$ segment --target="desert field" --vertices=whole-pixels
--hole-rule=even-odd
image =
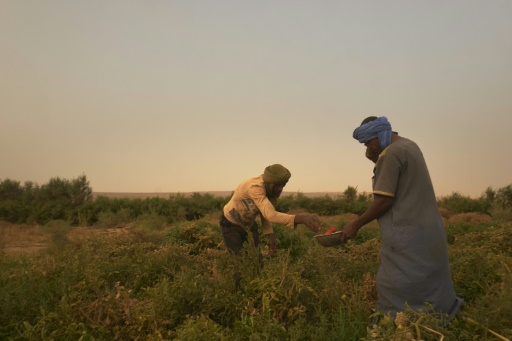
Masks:
[[[96,226],[71,226],[63,221],[55,221],[43,226],[0,222],[0,271],[2,275],[0,286],[0,338],[8,340],[75,340],[256,340],[507,340],[511,339],[512,261],[512,222],[495,222],[477,214],[451,215],[444,211],[453,280],[457,292],[465,301],[464,310],[449,327],[442,327],[432,315],[409,312],[402,321],[386,320],[377,327],[368,328],[376,300],[375,283],[379,260],[380,239],[377,224],[373,223],[362,229],[356,239],[341,247],[323,248],[314,241],[312,232],[301,227],[294,231],[281,227],[274,228],[279,244],[276,256],[269,257],[267,240],[262,240],[263,268],[257,266],[256,253],[235,261],[225,250],[218,224],[218,212],[193,221],[182,221],[170,224],[155,224],[155,217],[127,221],[113,228]],[[344,214],[335,216],[321,216],[324,225],[340,228],[356,215]],[[242,289],[233,287],[233,275],[238,272],[242,279]]]
[[[229,199],[230,192],[172,193],[93,193],[85,176],[73,180],[55,179],[40,187],[5,179],[2,184],[0,212],[0,339],[5,340],[303,340],[509,340],[512,336],[512,233],[512,185],[494,190],[489,188],[481,197],[472,198],[456,193],[438,200],[439,212],[444,223],[452,281],[456,292],[464,301],[463,309],[448,326],[442,314],[406,309],[398,320],[376,312],[376,281],[382,243],[378,224],[375,220],[363,227],[355,238],[342,245],[324,247],[317,242],[316,234],[302,225],[292,230],[276,223],[273,231],[278,244],[275,254],[270,253],[268,238],[261,236],[260,248],[246,247],[244,257],[235,257],[226,250],[219,223],[220,212]],[[339,231],[350,221],[367,210],[373,199],[368,193],[358,193],[356,188],[349,187],[342,193],[285,193],[276,204],[276,210],[292,214],[315,213],[322,223],[322,232]]]

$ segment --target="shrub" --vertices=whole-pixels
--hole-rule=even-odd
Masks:
[[[181,224],[173,226],[166,235],[168,241],[180,245],[186,245],[192,254],[197,254],[209,248],[217,248],[221,246],[223,242],[219,226],[211,223],[205,220],[200,220],[196,222]]]
[[[68,242],[68,234],[72,228],[67,221],[60,220],[53,220],[44,225],[42,231],[51,235],[51,239],[53,243],[54,243],[56,247],[62,247],[64,243]]]
[[[486,201],[481,198],[477,199],[473,199],[468,196],[464,196],[457,192],[453,192],[451,195],[441,198],[438,202],[439,206],[446,209],[451,212],[456,213],[469,213],[471,212],[486,213],[488,206]]]
[[[491,287],[499,283],[501,279],[503,268],[501,261],[502,257],[511,257],[512,237],[508,232],[507,229],[481,225],[459,224],[446,230],[456,235],[452,243],[456,248],[452,247],[450,251],[450,261],[453,279],[456,288],[456,292],[467,302],[472,302],[481,298],[487,291]]]
[[[222,327],[204,315],[200,315],[195,317],[189,316],[177,329],[173,339],[183,341],[203,341],[220,340],[218,341],[227,340],[233,340],[233,335]]]
[[[19,182],[8,179],[0,182],[0,215],[0,219],[16,223],[36,222],[40,224],[45,224],[52,220],[67,220],[74,224],[77,220],[76,212],[78,208],[92,200],[92,190],[85,175],[80,176],[71,180],[62,179],[57,177],[50,179],[48,183],[41,186],[35,185],[31,182],[26,182],[22,187]]]
[[[507,207],[499,203],[493,203],[490,209],[489,208],[489,213],[492,217],[493,220],[499,222],[508,222],[512,221],[512,207]]]
[[[169,223],[168,217],[156,211],[175,207],[164,201],[99,200],[100,205],[88,212],[98,215],[106,206],[113,215],[133,219],[127,228],[106,231],[101,229],[80,229],[92,234],[88,237],[66,239],[57,249],[52,247],[33,255],[0,255],[0,335],[7,340],[31,339],[136,340],[188,339],[253,340],[257,339],[300,340],[369,339],[373,331],[385,339],[440,339],[441,333],[446,339],[461,340],[488,339],[495,337],[478,322],[509,339],[512,335],[509,327],[511,298],[512,236],[509,223],[450,223],[446,224],[451,269],[456,291],[465,301],[464,311],[447,329],[435,324],[435,315],[410,313],[411,321],[400,328],[396,321],[389,320],[367,335],[366,327],[370,321],[377,297],[376,276],[380,260],[381,241],[376,223],[369,224],[344,247],[323,248],[314,241],[314,233],[301,225],[295,231],[275,225],[275,232],[280,242],[275,257],[264,257],[260,263],[258,250],[250,247],[242,258],[228,253],[223,244],[219,226],[209,218]],[[42,227],[52,236],[67,230],[73,232],[72,224],[66,220],[52,220]],[[340,229],[355,216],[345,214],[320,218],[327,225],[333,225]],[[235,287],[235,277],[239,278],[241,286]],[[94,208],[90,202],[82,207]]]
[[[168,220],[166,217],[153,212],[153,213],[144,214],[137,219],[137,226],[140,228],[152,231],[160,231],[164,229],[168,224]]]
[[[289,254],[292,259],[297,259],[304,255],[308,250],[311,243],[307,240],[313,238],[315,232],[312,232],[306,228],[300,225],[295,230],[291,230],[283,225],[275,225],[273,229],[278,244],[277,247],[280,250],[285,250]],[[262,238],[262,245],[268,245],[267,238]]]
[[[460,222],[465,222],[473,224],[491,223],[492,219],[489,215],[485,214],[477,213],[462,213],[460,214],[456,214],[452,216],[448,219],[448,223],[453,224],[462,223]]]
[[[121,227],[125,225],[131,221],[131,213],[130,209],[126,208],[120,208],[117,212],[109,211],[103,211],[98,213],[98,217],[95,225],[102,228],[114,228]]]

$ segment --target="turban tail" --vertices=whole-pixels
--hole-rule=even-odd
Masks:
[[[291,174],[288,169],[283,166],[279,164],[274,164],[265,168],[263,175],[263,179],[265,183],[266,195],[273,205],[275,205],[277,200],[273,193],[273,188],[275,184],[284,183],[288,181],[291,176]]]
[[[391,144],[392,130],[391,126],[386,117],[382,116],[374,120],[362,125],[354,130],[353,134],[353,138],[357,140],[361,143],[366,143],[366,142],[375,138],[378,138],[380,144],[383,150]]]

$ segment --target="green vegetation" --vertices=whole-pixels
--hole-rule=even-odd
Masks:
[[[371,202],[371,195],[364,193],[358,194],[356,188],[349,186],[344,192],[343,194],[336,198],[326,195],[322,197],[308,197],[301,193],[300,192],[294,195],[284,196],[277,201],[277,210],[279,211],[286,212],[290,210],[301,209],[323,216],[329,216],[347,213],[361,214],[366,210]]]
[[[92,201],[92,190],[84,174],[73,180],[67,180],[58,178],[53,178],[46,184],[40,186],[31,182],[27,182],[22,185],[17,181],[7,179],[0,182],[0,220],[18,223],[36,222],[40,224],[45,224],[52,220],[67,220],[74,224],[78,223],[79,212],[82,207]]]
[[[457,192],[454,192],[450,195],[442,198],[438,201],[438,205],[454,213],[474,213],[474,212],[493,215],[492,213],[497,213],[498,210],[508,211],[509,215],[512,207],[512,184],[505,187],[495,190],[489,186],[480,197],[475,199],[468,196],[464,196]]]
[[[34,225],[21,225],[20,230],[34,229],[44,234],[47,247],[35,253],[8,253],[2,240],[0,249],[0,340],[354,340],[465,340],[491,340],[511,338],[512,294],[512,223],[510,218],[512,185],[496,190],[488,189],[481,198],[473,199],[454,194],[438,204],[452,215],[456,213],[474,214],[467,207],[478,207],[480,212],[492,216],[492,220],[477,223],[449,220],[446,225],[452,275],[457,293],[465,300],[464,310],[448,328],[441,325],[437,316],[407,312],[396,321],[381,315],[379,324],[369,328],[376,299],[375,282],[381,243],[377,225],[373,223],[364,227],[356,238],[343,247],[323,248],[314,241],[314,234],[301,225],[294,231],[278,225],[274,229],[279,243],[276,256],[267,258],[268,245],[266,239],[262,239],[263,267],[257,262],[258,254],[249,248],[247,257],[233,257],[226,251],[216,217],[227,199],[198,194],[188,197],[179,195],[164,199],[110,199],[103,197],[92,200],[87,179],[83,176],[71,181],[54,179],[47,185],[22,185],[8,179],[0,183],[0,219],[18,224],[29,222]],[[350,187],[338,198],[307,198],[301,193],[280,199],[281,210],[304,210],[318,213],[325,225],[340,228],[369,203],[370,197]],[[235,273],[240,277],[241,288],[237,290],[234,284]]]
[[[212,212],[219,211],[227,201],[227,198],[215,197],[209,194],[203,194],[195,193],[190,197],[178,194],[165,199],[156,197],[143,199],[129,199],[123,198],[113,199],[101,196],[93,200],[92,190],[85,175],[81,175],[77,179],[67,180],[56,178],[51,179],[48,184],[40,186],[31,182],[27,182],[21,186],[19,182],[7,179],[0,182],[0,220],[20,224],[38,224],[43,225],[53,220],[64,220],[75,226],[87,226],[96,225],[104,227],[113,227],[150,216],[165,217],[166,224],[178,221],[199,219]]]
[[[511,223],[480,225],[457,224],[447,226],[448,233],[454,237],[450,245],[450,261],[456,290],[465,300],[464,312],[446,329],[433,316],[408,313],[408,318],[398,324],[389,319],[367,332],[376,299],[375,278],[379,260],[380,243],[374,226],[363,227],[364,237],[349,243],[348,248],[323,248],[314,242],[312,231],[299,227],[295,232],[279,225],[275,227],[280,242],[276,257],[265,257],[263,268],[259,267],[256,253],[250,251],[246,258],[231,257],[225,250],[218,225],[204,218],[199,220],[172,224],[153,230],[151,221],[140,220],[116,233],[107,233],[100,229],[89,229],[94,232],[81,239],[69,238],[74,229],[64,221],[53,221],[42,228],[52,236],[49,248],[32,255],[2,255],[0,259],[0,337],[7,340],[33,340],[42,339],[65,340],[131,340],[135,339],[166,340],[338,340],[406,339],[406,335],[437,340],[439,332],[447,340],[490,340],[495,339],[489,330],[508,338],[512,337],[510,325],[512,290],[512,248]],[[236,291],[233,280],[235,272],[241,274],[241,289]],[[342,224],[343,217],[330,217],[332,222]],[[265,255],[268,247],[265,237],[261,248]]]
[[[155,197],[143,199],[111,198],[101,196],[93,200],[93,192],[85,175],[81,175],[75,179],[69,180],[54,178],[42,186],[29,182],[22,185],[18,182],[8,179],[0,181],[0,220],[20,224],[38,224],[43,225],[53,220],[64,220],[73,226],[94,226],[111,227],[120,226],[138,219],[144,219],[148,216],[159,217],[169,224],[181,221],[193,221],[219,211],[229,199],[208,194],[195,193],[187,197],[181,194],[173,195],[166,199]],[[372,200],[372,195],[367,193],[358,193],[356,187],[349,186],[340,196],[334,198],[327,195],[320,197],[308,197],[301,193],[284,196],[277,201],[277,210],[283,212],[302,210],[322,216],[332,216],[346,213],[361,214],[367,209]],[[479,198],[471,198],[455,192],[438,200],[439,207],[447,210],[453,214],[474,212],[490,215],[496,220],[507,221],[512,219],[512,184],[496,190],[489,187]]]

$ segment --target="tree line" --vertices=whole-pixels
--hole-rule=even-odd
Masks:
[[[99,223],[109,222],[113,225],[122,221],[132,221],[147,215],[158,217],[168,223],[187,220],[195,220],[221,210],[230,198],[216,196],[206,193],[194,193],[188,197],[182,194],[171,195],[167,198],[156,197],[141,199],[93,197],[93,191],[85,175],[69,180],[57,177],[50,179],[48,183],[41,185],[28,181],[22,184],[18,181],[6,179],[0,181],[0,220],[20,224],[45,224],[53,220],[63,220],[74,226],[92,226]],[[277,203],[276,210],[287,213],[292,210],[303,210],[325,216],[347,213],[362,214],[372,202],[372,193],[358,193],[357,187],[349,186],[343,193],[336,197],[327,195],[320,197],[308,197],[301,192],[281,197]],[[512,210],[512,184],[499,189],[487,188],[479,198],[472,198],[455,192],[438,200],[438,205],[454,213],[462,213],[475,212],[489,214],[494,210]]]

